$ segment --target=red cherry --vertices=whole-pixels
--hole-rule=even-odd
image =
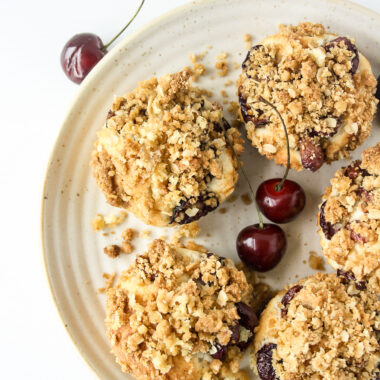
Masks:
[[[242,230],[240,232],[237,238],[236,245],[237,251],[240,258],[244,263],[257,271],[264,272],[273,269],[280,261],[286,250],[287,243],[285,233],[279,226],[272,224],[263,224],[261,229],[259,224],[255,224],[246,227]]]
[[[82,33],[74,36],[67,42],[62,51],[61,56],[61,64],[64,71],[68,78],[79,85],[96,64],[103,58],[106,53],[106,50],[102,50],[104,46],[102,40],[97,35],[89,33]]]
[[[107,52],[107,48],[120,36],[136,17],[140,11],[143,5],[145,0],[141,0],[140,5],[132,17],[122,29],[111,41],[104,45],[101,39],[97,35],[90,33],[84,33],[73,36],[65,45],[61,53],[61,65],[65,73],[69,79],[78,84],[80,84],[92,69],[104,56]]]
[[[292,221],[301,213],[305,206],[306,197],[304,191],[300,185],[293,181],[285,179],[281,189],[277,191],[276,187],[281,183],[281,178],[276,178],[262,182],[258,188],[256,194],[256,200],[261,211],[268,219],[276,223],[286,223]]]

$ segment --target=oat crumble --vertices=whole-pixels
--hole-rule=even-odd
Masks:
[[[101,214],[97,214],[97,215],[91,222],[91,226],[94,232],[97,232],[103,230],[107,228],[113,228],[123,223],[127,217],[127,213],[123,211],[121,211],[119,215],[112,214],[104,216]]]
[[[319,256],[316,252],[312,251],[310,251],[309,254],[308,263],[310,268],[316,270],[325,270],[325,267],[323,257]]]
[[[242,65],[243,70],[238,83],[239,98],[242,118],[246,125],[248,137],[261,154],[279,164],[286,165],[287,160],[286,141],[282,124],[272,108],[259,100],[261,96],[275,105],[284,119],[289,136],[291,152],[291,167],[300,170],[304,168],[316,171],[323,163],[349,157],[349,151],[357,148],[368,136],[371,130],[373,117],[376,111],[377,100],[374,96],[376,88],[376,80],[372,73],[370,64],[365,57],[358,52],[353,39],[346,37],[338,37],[334,34],[327,33],[321,24],[303,23],[296,26],[280,26],[279,34],[265,38],[259,45],[252,47]]]
[[[105,287],[103,288],[98,288],[98,292],[99,294],[103,293],[109,289],[113,287],[116,276],[116,273],[114,273],[110,274],[105,272],[102,276],[106,281],[105,282]]]
[[[120,246],[113,244],[111,245],[105,246],[103,250],[106,255],[111,258],[115,258],[119,256],[121,251],[121,250]]]
[[[328,261],[335,269],[350,272],[354,275],[357,281],[365,281],[372,290],[380,295],[380,143],[376,146],[363,151],[361,161],[354,161],[348,166],[342,168],[336,172],[323,196],[318,219],[319,227],[319,234],[321,238],[322,251]]]
[[[237,163],[225,139],[224,128],[238,155],[243,151],[242,140],[237,129],[230,127],[223,117],[222,108],[216,103],[211,103],[206,97],[207,91],[192,87],[189,83],[189,72],[183,71],[175,74],[169,74],[159,79],[153,78],[139,83],[137,88],[123,97],[116,97],[110,111],[105,125],[98,133],[98,138],[92,161],[93,173],[99,187],[103,190],[108,202],[112,205],[126,209],[148,224],[163,226],[188,223],[199,218],[214,209],[230,195],[237,180]]]
[[[239,303],[250,304],[252,295],[252,288],[247,282],[243,272],[237,270],[231,261],[209,253],[205,254],[175,247],[161,240],[155,240],[147,252],[137,257],[128,270],[124,271],[115,287],[107,291],[107,334],[112,346],[112,350],[123,370],[142,380],[162,380],[177,379],[186,380],[249,379],[239,368],[241,353],[236,345],[229,345],[222,360],[220,355],[222,346],[227,344],[232,338],[231,326],[238,324],[241,332],[240,336],[244,336],[244,327],[240,325]]]
[[[216,58],[215,68],[217,69],[217,74],[219,77],[223,77],[227,75],[229,71],[229,68],[227,62],[227,58],[228,54],[224,52],[221,52]]]
[[[344,283],[334,274],[318,274],[302,280],[296,285],[291,285],[272,300],[263,314],[255,338],[254,351],[251,357],[251,363],[256,372],[265,371],[270,364],[278,380],[288,379],[343,380],[373,380],[380,375],[380,347],[379,338],[380,316],[380,302],[376,295],[366,290],[358,291],[353,283]],[[269,346],[271,353],[265,352],[266,358],[261,353]]]

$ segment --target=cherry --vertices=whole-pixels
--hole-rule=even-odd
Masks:
[[[278,178],[267,180],[261,183],[258,188],[255,196],[256,202],[262,213],[270,220],[276,223],[286,223],[292,221],[301,213],[305,206],[306,197],[304,191],[300,185],[293,181],[286,179],[290,169],[290,150],[287,129],[284,121],[281,115],[273,104],[261,97],[260,96],[260,101],[272,107],[279,117],[283,126],[285,134],[287,146],[287,165],[286,170],[282,179]]]
[[[95,65],[103,58],[107,51],[106,50],[101,39],[97,35],[89,33],[82,33],[74,36],[67,42],[62,51],[61,56],[61,64],[64,71],[69,78],[75,83],[80,84]]]
[[[108,47],[119,37],[135,18],[139,12],[145,0],[142,0],[138,8],[133,16],[123,28],[108,44],[104,45],[100,37],[91,33],[83,33],[73,36],[65,45],[61,53],[60,59],[63,70],[69,79],[78,84],[80,84],[96,64],[106,55]]]
[[[286,250],[287,243],[284,231],[278,226],[274,224],[263,224],[261,227],[260,224],[254,224],[246,227],[240,232],[237,238],[236,245],[237,251],[240,258],[244,263],[257,271],[264,272],[273,269],[280,261]]]
[[[279,188],[281,181],[281,177],[264,181],[259,186],[256,193],[256,200],[261,212],[270,220],[276,223],[286,223],[291,221],[296,218],[299,213],[304,209],[306,197],[304,191],[300,185],[293,181],[285,179],[281,188]]]
[[[236,243],[237,252],[241,260],[247,265],[258,271],[264,272],[273,269],[280,261],[286,250],[287,243],[284,231],[278,226],[274,224],[264,224],[261,212],[253,190],[246,172],[242,166],[234,148],[229,139],[227,133],[225,126],[221,126],[223,127],[226,140],[231,149],[240,170],[247,183],[253,198],[259,220],[258,224],[251,225],[241,230],[237,238]],[[285,178],[278,184],[282,187],[290,166],[289,143],[288,146],[288,164]],[[261,97],[259,101],[263,101],[273,107],[279,116],[285,128],[282,117],[273,105]],[[287,132],[286,137],[288,142]]]

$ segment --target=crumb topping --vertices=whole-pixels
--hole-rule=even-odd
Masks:
[[[111,258],[115,258],[119,256],[121,251],[120,246],[113,244],[111,245],[107,245],[109,246],[104,247],[104,252],[107,256]]]
[[[366,281],[371,289],[380,295],[380,144],[364,151],[362,155],[362,161],[353,161],[349,167],[344,167],[337,171],[330,182],[331,186],[326,189],[320,209],[319,218],[320,233],[323,253],[334,268],[353,273],[357,281]]]
[[[99,132],[92,162],[95,179],[112,205],[129,209],[146,222],[152,224],[167,225],[171,223],[188,223],[212,210],[232,192],[237,178],[237,165],[232,155],[232,150],[226,143],[225,130],[238,155],[243,151],[241,135],[236,128],[231,128],[223,117],[221,106],[208,100],[203,91],[189,84],[189,72],[183,71],[178,73],[167,75],[158,80],[154,78],[140,83],[136,89],[122,97],[116,97],[108,116],[106,124]]]
[[[232,336],[232,327],[238,324],[240,319],[236,304],[240,302],[250,303],[252,288],[247,282],[243,272],[237,270],[231,261],[217,256],[211,253],[204,254],[199,252],[178,249],[161,240],[155,240],[147,252],[137,258],[127,271],[123,272],[116,287],[108,290],[107,313],[106,323],[108,334],[115,352],[124,371],[133,372],[129,358],[137,357],[145,372],[151,371],[150,375],[142,376],[141,379],[169,379],[179,357],[193,365],[199,361],[203,362],[202,367],[202,377],[186,377],[182,378],[216,380],[228,374],[239,374],[240,349],[233,345],[228,346],[224,358],[218,356],[221,349],[229,344]],[[139,378],[140,372],[136,374]]]
[[[350,379],[373,380],[380,375],[379,365],[380,361],[379,329],[380,323],[380,303],[376,295],[367,291],[358,291],[352,284],[345,284],[334,274],[326,275],[320,273],[299,282],[301,288],[287,306],[287,313],[278,319],[269,339],[275,338],[276,348],[273,352],[273,360],[272,364],[277,376],[282,379],[309,379],[322,380]]]
[[[347,157],[349,150],[353,150],[367,138],[371,129],[371,124],[376,108],[377,100],[373,95],[376,89],[376,80],[373,75],[368,61],[358,52],[353,39],[327,33],[321,24],[302,23],[296,26],[280,26],[279,34],[267,38],[259,45],[252,47],[242,65],[243,71],[238,82],[242,118],[245,122],[249,138],[261,153],[281,164],[286,164],[286,142],[283,128],[278,117],[272,108],[260,101],[261,96],[275,105],[285,121],[290,140],[292,167],[298,169],[307,168],[313,171],[317,170],[323,163]]]
[[[97,215],[91,222],[91,226],[94,232],[100,231],[105,229],[108,228],[112,228],[117,226],[123,223],[127,216],[127,212],[121,211],[119,215],[116,215],[112,214],[104,216],[101,214],[97,214]]]

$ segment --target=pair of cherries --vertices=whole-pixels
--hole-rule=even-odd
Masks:
[[[284,128],[287,145],[287,167],[283,178],[277,178],[266,180],[260,184],[255,194],[254,194],[247,176],[242,167],[241,169],[248,184],[255,201],[260,223],[248,226],[241,230],[237,238],[236,245],[237,251],[240,258],[243,262],[257,271],[264,272],[273,269],[280,261],[286,250],[287,243],[285,234],[282,228],[276,224],[268,223],[263,223],[261,213],[263,214],[271,221],[278,224],[287,223],[293,220],[301,213],[305,206],[306,197],[304,191],[300,185],[293,181],[286,179],[290,168],[290,151],[287,131],[284,120],[274,105],[262,98],[260,100],[274,109],[281,121]]]

